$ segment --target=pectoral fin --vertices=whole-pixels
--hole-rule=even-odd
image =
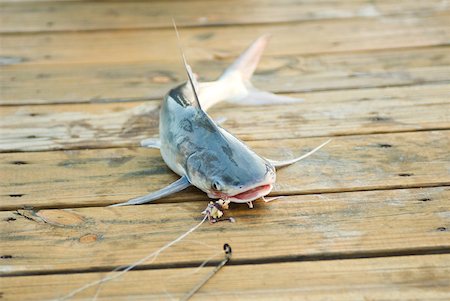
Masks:
[[[134,205],[142,204],[150,202],[156,200],[183,190],[191,185],[186,176],[184,176],[179,179],[171,184],[159,190],[143,196],[135,198],[123,203],[113,204],[108,207],[112,207]]]
[[[141,141],[140,144],[142,147],[155,148],[160,149],[161,146],[161,142],[159,138],[148,138]]]
[[[296,158],[289,160],[279,161],[267,159],[274,167],[282,167],[290,165],[295,163],[311,155],[323,147],[330,142],[331,142],[331,139],[329,139],[329,140],[323,143],[311,151],[297,158]]]

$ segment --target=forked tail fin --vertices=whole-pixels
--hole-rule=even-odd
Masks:
[[[263,35],[256,40],[227,68],[219,79],[219,80],[224,79],[237,73],[241,76],[242,80],[246,81],[245,80],[249,81],[253,74],[262,56],[263,52],[267,45],[271,35]]]
[[[293,103],[303,101],[300,99],[279,95],[260,90],[254,87],[250,80],[259,62],[270,37],[269,35],[263,35],[251,44],[224,72],[216,82],[200,83],[200,93],[203,107],[205,110],[219,102],[224,101],[247,105],[281,104],[282,103]]]

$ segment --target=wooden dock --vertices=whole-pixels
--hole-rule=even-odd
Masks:
[[[236,223],[205,224],[181,242],[115,280],[88,288],[67,300],[177,300],[187,293],[223,259],[222,244],[232,245],[233,259],[195,294],[192,300],[450,300],[450,2],[445,0],[259,1],[0,1],[0,274],[0,300],[57,300],[88,283],[99,280],[116,267],[131,264],[168,243],[201,221],[208,197],[193,188],[148,205],[111,208],[105,207],[162,188],[176,178],[161,158],[158,150],[138,148],[139,140],[158,135],[158,113],[161,97],[171,88],[185,79],[170,18],[176,18],[188,59],[201,81],[214,80],[254,38],[269,32],[273,36],[253,80],[256,87],[306,99],[304,103],[255,107],[220,104],[209,111],[214,118],[225,118],[223,126],[264,156],[281,159],[303,154],[331,137],[334,141],[308,159],[280,170],[272,196],[288,196],[270,203],[256,202],[253,210],[244,205],[232,205],[225,215],[235,217]],[[197,269],[207,259],[207,266]]]

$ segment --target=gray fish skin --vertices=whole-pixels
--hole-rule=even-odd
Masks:
[[[276,178],[274,166],[265,159],[259,156],[238,139],[219,126],[192,100],[193,95],[191,87],[185,84],[173,89],[165,96],[160,113],[160,123],[159,127],[161,143],[161,154],[166,164],[175,172],[181,176],[186,176],[190,183],[208,194],[209,197],[227,199],[234,202],[248,202],[260,197],[269,193]],[[262,188],[242,199],[233,197],[234,196],[258,187]]]
[[[264,49],[270,36],[264,35],[259,38],[230,65],[217,81],[197,83],[194,75],[183,54],[182,56],[189,81],[169,91],[163,101],[160,113],[160,122],[159,127],[160,139],[151,138],[140,141],[143,147],[159,148],[165,163],[182,178],[157,191],[112,206],[123,206],[144,204],[178,192],[192,185],[207,193],[210,198],[227,200],[231,202],[246,203],[252,208],[252,201],[265,196],[271,192],[276,178],[275,168],[291,165],[311,155],[329,142],[324,143],[303,156],[289,160],[277,161],[263,158],[259,156],[238,139],[214,122],[208,115],[205,110],[222,101],[251,105],[284,104],[296,103],[303,100],[259,90],[252,85],[250,79],[262,55]]]

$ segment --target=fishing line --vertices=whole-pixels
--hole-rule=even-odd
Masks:
[[[194,270],[183,273],[180,274],[182,275],[174,275],[167,278],[167,282],[168,282],[172,279],[181,277],[185,278],[187,276],[192,275],[196,273],[206,265],[210,261],[214,258],[223,253],[223,251],[219,251],[212,255],[204,261]],[[166,286],[165,288],[165,292],[168,298],[169,298],[172,300],[174,300],[175,299],[171,297],[173,296],[168,292]],[[211,246],[208,247],[212,248]]]
[[[182,276],[185,276],[197,273],[200,269],[204,267],[208,262],[218,255],[222,253],[222,251],[218,252],[208,258],[198,267],[193,271],[189,271]],[[217,249],[213,247],[204,242],[200,241],[186,239],[183,241],[187,242],[199,244],[210,249],[214,250]],[[100,283],[98,287],[95,295],[92,299],[92,301],[96,301],[99,295],[102,288],[103,283]],[[118,267],[110,272],[114,272],[122,269],[127,267],[127,265],[123,265]],[[171,296],[167,291],[165,288],[165,292],[168,297],[172,300],[174,299]],[[177,277],[176,275],[168,278],[167,277],[167,281],[170,281],[170,279]],[[149,263],[151,263],[157,258],[155,258]]]
[[[123,266],[118,267],[111,271],[109,276],[106,276],[101,279],[87,284],[79,288],[74,290],[66,295],[60,298],[54,299],[60,301],[66,300],[87,289],[96,285],[100,284],[116,279],[120,277],[124,274],[129,271],[153,257],[152,263],[156,259],[158,255],[187,236],[193,232],[198,228],[207,220],[208,216],[206,214],[201,221],[196,225],[180,236],[174,240],[168,243],[158,250],[151,253],[139,260],[133,263],[123,270],[119,272],[114,273]]]
[[[232,255],[232,251],[231,247],[227,244],[226,243],[223,247],[225,254],[225,259],[220,262],[218,266],[217,266],[202,280],[190,291],[182,298],[181,297],[180,301],[186,301],[190,299],[200,288],[204,286],[209,279],[213,276],[230,260]]]

